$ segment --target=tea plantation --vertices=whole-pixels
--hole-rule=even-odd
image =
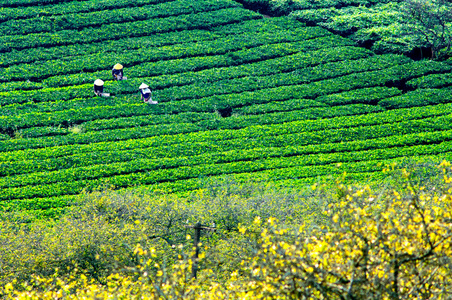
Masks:
[[[331,175],[347,173],[351,180],[378,180],[385,165],[405,160],[452,159],[452,65],[446,61],[414,60],[399,54],[379,54],[358,46],[354,40],[336,35],[324,28],[307,25],[292,17],[266,18],[231,0],[96,0],[74,1],[38,0],[0,0],[0,193],[0,211],[21,210],[44,216],[57,215],[81,193],[106,187],[143,189],[161,193],[181,193],[202,188],[207,180],[272,181],[282,185],[306,185]],[[149,85],[157,105],[143,104],[138,88],[142,82]],[[97,97],[93,92],[93,81],[99,78],[105,81],[105,92],[111,93],[111,97]],[[125,81],[112,81],[111,68],[118,62],[124,65]]]

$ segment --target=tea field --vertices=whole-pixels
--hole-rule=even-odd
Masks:
[[[355,41],[336,35],[321,27],[308,26],[292,17],[266,18],[231,0],[95,0],[73,1],[39,0],[0,0],[0,209],[4,211],[21,210],[42,216],[58,214],[82,192],[106,187],[139,189],[162,193],[182,193],[202,188],[208,182],[274,181],[278,184],[305,185],[336,174],[347,172],[350,179],[364,181],[382,178],[382,170],[386,165],[408,159],[435,160],[452,157],[452,64],[422,59],[418,62],[399,54],[378,54],[356,45]],[[138,88],[142,82],[150,85],[156,105],[143,104]],[[112,81],[111,69],[115,63],[122,63],[128,80]],[[105,81],[105,90],[112,97],[95,97],[92,83],[99,78]]]

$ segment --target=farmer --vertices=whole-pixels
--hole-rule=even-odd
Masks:
[[[94,82],[94,93],[98,96],[102,96],[104,87],[104,82],[100,79],[96,79]]]
[[[151,92],[148,85],[142,83],[139,88],[139,89],[141,93],[141,99],[144,100],[145,103],[151,104],[155,104],[159,103],[156,101],[152,101]]]
[[[114,65],[112,71],[112,75],[115,80],[122,80],[123,78],[123,67],[120,63]]]

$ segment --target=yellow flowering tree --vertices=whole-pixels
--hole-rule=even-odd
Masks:
[[[445,184],[445,193],[437,195],[413,186],[408,179],[404,195],[396,190],[376,195],[368,187],[355,191],[342,185],[340,189],[343,195],[342,201],[331,205],[329,210],[325,214],[332,218],[330,228],[321,228],[306,236],[304,226],[295,231],[279,229],[271,218],[261,225],[265,228],[260,232],[260,247],[248,264],[249,279],[240,288],[240,298],[252,298],[257,295],[271,298],[277,295],[297,299],[303,298],[311,299],[444,299],[451,297],[452,285],[452,247],[452,189],[447,185],[452,179],[446,174],[450,171],[448,163],[443,163]],[[403,169],[404,176],[409,179],[410,173]],[[248,228],[241,228],[243,233],[247,233]]]

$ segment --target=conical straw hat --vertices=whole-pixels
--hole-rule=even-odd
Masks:
[[[97,79],[94,81],[94,85],[99,86],[103,86],[104,82],[100,79]]]
[[[115,64],[114,67],[115,70],[119,70],[123,69],[123,66],[122,65],[118,63],[119,64]]]
[[[140,89],[144,89],[150,87],[144,83],[142,83],[139,88]]]

